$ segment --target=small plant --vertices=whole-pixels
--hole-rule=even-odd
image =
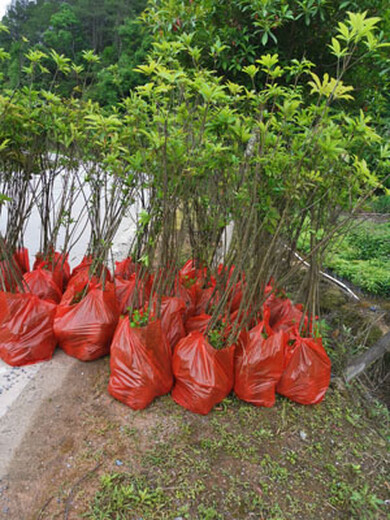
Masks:
[[[153,320],[153,317],[149,315],[149,310],[144,310],[140,309],[139,311],[138,309],[133,311],[130,318],[130,327],[133,328],[140,328],[146,326],[149,322]]]
[[[217,350],[221,350],[226,347],[226,334],[227,324],[224,320],[220,319],[216,323],[215,327],[208,332],[207,337],[210,344],[213,348]]]
[[[327,323],[325,319],[324,319],[319,320],[314,322],[313,332],[313,336],[316,338],[322,338],[323,344],[326,346],[328,346],[330,339],[331,326]]]
[[[154,488],[150,486],[149,482],[145,479],[130,475],[115,473],[114,474],[104,475],[101,478],[100,490],[96,495],[94,500],[86,517],[92,520],[96,520],[104,518],[127,518],[128,512],[131,511],[135,513],[137,518],[144,515],[148,517],[156,518],[153,513],[159,510],[167,504],[168,499],[158,487]]]
[[[196,278],[191,278],[187,275],[185,275],[182,282],[184,286],[188,289],[190,289],[196,282]]]

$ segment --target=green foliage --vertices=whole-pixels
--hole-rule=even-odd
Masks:
[[[247,0],[223,1],[212,0],[192,2],[165,0],[150,0],[144,18],[157,34],[169,40],[176,40],[191,34],[191,44],[202,52],[198,61],[223,73],[231,80],[245,81],[244,73],[254,64],[257,57],[266,52],[279,54],[281,63],[285,65],[292,59],[301,59],[303,55],[309,60],[322,65],[321,74],[330,73],[332,66],[331,52],[339,57],[345,55],[336,36],[329,45],[330,37],[334,35],[335,26],[347,33],[347,41],[351,42],[364,24],[365,9],[370,17],[372,25],[366,29],[371,29],[381,16],[384,34],[389,34],[390,14],[385,0],[355,2],[331,0],[325,1],[303,0],[299,2],[288,0],[267,0],[251,1]],[[371,99],[373,91],[385,93],[388,80],[388,64],[385,49],[378,47],[382,43],[380,35],[379,39],[371,38],[367,45],[377,51],[374,57],[376,71],[368,62],[360,63],[358,71],[348,73],[348,82],[359,88],[359,104],[364,99]],[[350,28],[343,22],[348,12],[361,11],[359,15],[354,15],[348,20],[355,28]],[[338,38],[346,38],[340,33]]]
[[[376,259],[385,259],[390,258],[390,223],[388,222],[381,223],[375,222],[363,222],[350,231],[347,236],[347,244],[351,246],[353,250],[358,252],[359,258],[363,260]]]
[[[89,49],[102,56],[101,62],[93,64],[94,72],[97,76],[94,85],[90,85],[92,77],[86,79],[90,87],[89,96],[105,105],[114,104],[139,82],[139,76],[133,72],[133,67],[144,60],[150,41],[147,28],[136,22],[136,18],[146,5],[146,0],[125,1],[113,0],[103,0],[97,4],[91,0],[72,0],[68,2],[43,1],[29,2],[22,0],[15,0],[9,7],[3,19],[3,26],[6,30],[0,34],[0,43],[4,57],[9,53],[10,59],[1,64],[1,72],[6,85],[12,87],[30,82],[24,75],[26,65],[24,55],[28,47],[49,54],[50,49],[70,60],[78,67],[83,65],[84,60],[83,51]],[[66,78],[61,76],[60,89],[62,94],[69,95],[78,83],[71,75]],[[41,74],[39,78],[40,86],[47,89],[50,87],[50,79]],[[49,73],[47,69],[41,72]]]
[[[216,323],[213,329],[209,330],[208,335],[207,333],[207,338],[210,344],[213,348],[217,350],[221,350],[226,347],[226,334],[227,324],[225,320],[220,319]]]
[[[385,296],[390,296],[390,278],[389,273],[390,263],[383,260],[349,260],[335,256],[333,259],[325,261],[325,264],[337,274],[342,277],[350,281],[357,286],[373,294]]]
[[[134,310],[130,318],[130,327],[133,328],[140,328],[146,326],[152,319],[153,321],[153,317],[149,315],[149,311],[140,309],[141,310]],[[131,310],[130,307],[129,310]]]
[[[131,72],[138,76],[140,85],[127,95],[123,95],[123,77],[119,63],[104,67],[115,55],[115,47],[104,32],[98,32],[106,8],[119,9],[123,37],[130,39],[139,26],[125,21],[128,13],[115,2],[106,0],[90,14],[93,44],[89,50],[80,49],[71,57],[57,50],[19,40],[17,51],[23,67],[20,72],[24,85],[13,93],[4,90],[1,102],[4,115],[0,129],[0,141],[7,144],[0,157],[7,172],[41,172],[43,156],[53,149],[70,162],[73,155],[85,166],[85,181],[90,187],[92,195],[85,200],[94,227],[89,246],[99,260],[106,255],[115,231],[115,225],[106,226],[101,220],[103,198],[117,225],[126,207],[147,189],[148,201],[144,200],[132,248],[135,258],[150,266],[173,269],[185,247],[183,237],[187,230],[193,257],[207,266],[212,266],[227,225],[234,227],[226,257],[238,266],[233,278],[244,272],[247,280],[245,302],[254,301],[272,275],[279,276],[285,267],[280,261],[280,244],[293,251],[304,223],[310,235],[309,261],[319,262],[328,244],[327,234],[320,235],[319,230],[331,231],[341,213],[353,211],[367,193],[378,188],[377,171],[385,171],[389,163],[389,155],[368,114],[347,109],[352,87],[346,83],[346,75],[356,60],[379,52],[383,45],[378,28],[378,17],[351,12],[335,31],[330,50],[337,58],[334,71],[321,73],[309,59],[287,59],[278,52],[260,53],[242,68],[243,82],[237,74],[228,81],[223,68],[210,69],[204,55],[209,52],[195,31],[185,31],[183,25],[192,24],[185,18],[194,9],[200,18],[193,19],[194,27],[208,16],[211,2],[188,3],[172,2],[161,11],[166,2],[151,2],[144,18],[154,23],[156,37],[146,61]],[[54,28],[73,27],[78,17],[76,3],[52,12]],[[177,5],[184,11],[174,23],[174,37],[165,30],[164,21]],[[110,103],[120,102],[108,109],[91,100],[91,96]],[[214,53],[223,53],[224,42],[214,41]],[[216,306],[213,320],[224,314]],[[247,3],[240,3],[244,13],[252,7]],[[220,306],[226,305],[226,298],[220,298]],[[9,52],[12,67],[15,56]],[[161,283],[169,283],[168,275]]]

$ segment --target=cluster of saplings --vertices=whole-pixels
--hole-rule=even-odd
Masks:
[[[29,287],[29,293],[3,292],[0,332],[0,357],[8,363],[17,366],[50,359],[57,344],[69,355],[84,361],[90,361],[109,354],[111,370],[108,392],[134,409],[144,409],[154,398],[172,391],[174,401],[194,412],[206,414],[233,390],[240,398],[259,406],[274,406],[276,391],[302,404],[314,404],[322,400],[330,382],[330,362],[312,323],[305,319],[300,305],[294,305],[281,291],[277,294],[272,283],[265,288],[265,304],[245,327],[241,327],[240,308],[246,284],[245,280],[231,284],[234,268],[227,273],[224,264],[219,264],[217,279],[193,260],[189,260],[178,272],[170,295],[160,296],[156,289],[165,272],[150,273],[128,258],[116,264],[114,278],[106,267],[100,277],[90,274],[93,258],[87,257],[70,273],[69,262],[59,253],[54,252],[44,259],[39,254],[33,269],[23,274],[23,280]],[[29,269],[26,249],[17,251],[14,261],[19,271]],[[222,298],[227,296],[224,313],[212,325],[212,312]],[[304,324],[300,332],[299,325],[303,318]]]
[[[81,359],[93,359],[112,351],[111,393],[137,408],[138,390],[152,397],[169,391],[175,376],[174,398],[186,406],[197,402],[197,389],[210,388],[202,383],[201,374],[214,381],[218,391],[211,384],[212,401],[203,395],[196,411],[206,411],[235,386],[236,394],[259,404],[271,405],[276,390],[301,402],[315,402],[322,398],[329,379],[329,362],[318,336],[318,279],[325,248],[380,184],[373,170],[389,163],[387,148],[382,147],[366,113],[348,114],[346,107],[353,89],[342,81],[347,70],[385,45],[377,38],[379,19],[352,13],[340,24],[330,46],[337,62],[335,77],[315,75],[314,64],[304,59],[281,66],[277,54],[260,56],[255,65],[244,67],[253,88],[229,81],[199,64],[197,48],[191,45],[191,34],[182,33],[176,40],[156,42],[145,64],[136,69],[149,79],[110,111],[87,99],[89,67],[97,58],[92,52],[85,52],[86,69],[73,64],[64,56],[32,49],[27,55],[30,86],[0,93],[1,216],[5,224],[0,240],[0,356],[13,364],[29,363],[50,357],[57,343],[67,352]],[[128,273],[113,277],[112,243],[124,216],[134,217],[134,232],[128,238]],[[277,292],[303,268],[297,257],[297,242],[303,232],[310,236],[299,308]],[[23,243],[26,227],[33,212],[40,216],[40,242],[32,272]],[[67,257],[78,239],[86,243],[85,259],[71,272]],[[78,83],[70,97],[60,97],[57,83],[66,75],[74,75]],[[48,74],[47,59],[54,71],[50,90],[38,89],[40,74]],[[145,381],[138,371],[126,373],[143,354],[149,371]],[[292,394],[290,376],[313,390],[305,396]],[[300,361],[316,359],[317,378]],[[170,322],[179,313],[180,334]],[[267,386],[266,396],[251,384]],[[111,342],[120,313],[127,316],[121,320]],[[370,152],[371,170],[364,157]],[[183,268],[184,258],[194,259]]]

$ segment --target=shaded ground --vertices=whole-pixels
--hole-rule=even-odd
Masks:
[[[72,368],[61,389],[43,402],[32,427],[14,458],[7,479],[0,483],[0,519],[82,519],[101,519],[173,519],[178,517],[203,520],[220,519],[386,519],[390,512],[390,480],[385,437],[389,426],[388,412],[374,403],[366,406],[357,396],[356,388],[332,388],[321,405],[306,408],[279,397],[273,409],[259,409],[231,397],[207,417],[197,416],[180,408],[167,396],[158,400],[144,411],[135,412],[111,398],[106,391],[109,371],[108,358],[89,364],[78,363]]]

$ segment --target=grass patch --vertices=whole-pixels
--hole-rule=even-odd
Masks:
[[[331,245],[324,262],[325,266],[341,277],[351,282],[365,291],[379,296],[390,297],[390,222],[382,222],[366,221],[358,224],[344,235],[342,242],[339,238]],[[302,236],[300,240],[300,247],[303,251],[307,250],[308,236]]]
[[[390,195],[381,195],[377,197],[370,203],[370,204],[372,211],[379,213],[390,213]]]
[[[140,432],[144,448],[136,451],[130,448],[122,457],[126,469],[123,473],[109,472],[100,477],[97,490],[84,517],[90,520],[114,519],[173,520],[178,517],[200,520],[266,519],[275,520],[331,518],[367,520],[385,518],[388,510],[385,500],[388,496],[388,472],[385,435],[388,431],[389,417],[387,410],[379,405],[367,409],[359,400],[332,388],[322,404],[312,407],[303,407],[280,397],[273,409],[256,408],[231,396],[216,410],[206,417],[195,415],[172,404],[168,396],[158,400],[145,414],[155,416],[155,426],[146,432]],[[374,424],[380,424],[382,429],[379,434]]]
[[[151,488],[146,479],[135,475],[116,473],[112,474],[102,476],[100,482],[101,489],[96,495],[91,507],[88,517],[97,520],[105,520],[109,518],[115,518],[119,520],[125,520],[129,518],[129,511],[133,515],[132,518],[137,518],[146,514],[148,518],[161,518],[160,511],[170,502],[164,494],[162,490],[158,488]]]

